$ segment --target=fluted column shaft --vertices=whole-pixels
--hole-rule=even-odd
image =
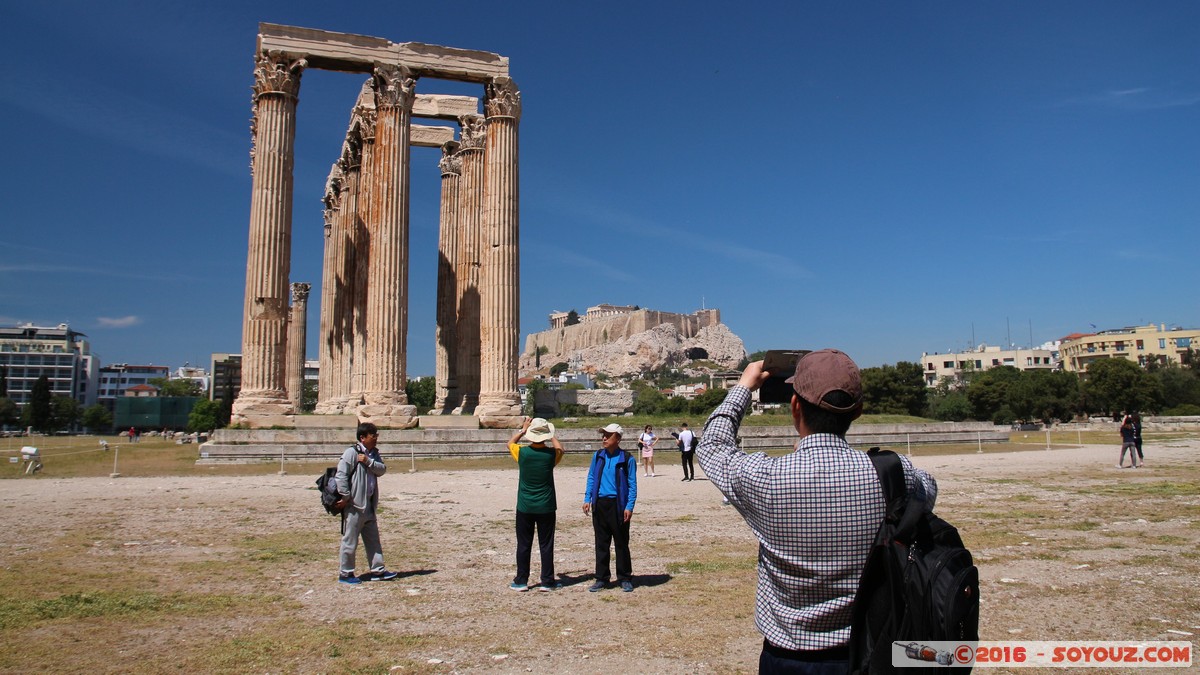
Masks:
[[[343,219],[342,196],[343,169],[335,162],[326,186],[324,218],[324,235],[319,326],[319,373],[317,405],[315,411],[320,414],[328,413],[331,400],[336,398],[338,386],[335,365],[342,351],[337,333],[335,305],[338,301],[337,277],[340,260],[343,255],[343,240],[340,235],[341,223]]]
[[[297,98],[304,60],[294,61],[275,54],[260,54],[256,59],[254,94],[252,189],[242,347],[242,376],[240,393],[233,406],[234,422],[243,422],[247,416],[292,413],[286,396],[285,349],[288,314],[288,282],[290,259],[295,125]]]
[[[352,352],[354,337],[356,255],[354,234],[358,224],[358,208],[361,172],[356,155],[346,170],[342,185],[342,204],[339,212],[338,231],[341,254],[337,262],[336,284],[337,296],[335,303],[334,317],[337,343],[340,349],[333,365],[334,370],[335,396],[341,407],[346,405],[351,396]]]
[[[360,416],[394,418],[406,416],[411,420],[415,409],[408,405],[405,391],[408,284],[409,135],[415,80],[407,69],[399,66],[376,66],[373,79],[377,119],[373,162],[369,234],[370,243],[369,278],[367,293],[367,384]],[[396,420],[390,424],[407,424]]]
[[[460,119],[461,128],[459,200],[457,225],[458,239],[458,258],[456,269],[458,308],[455,331],[456,351],[456,373],[460,405],[457,412],[473,412],[479,400],[480,382],[480,308],[479,275],[481,257],[481,207],[484,178],[484,119],[479,116],[467,116]]]
[[[435,396],[434,411],[447,412],[457,406],[457,379],[455,339],[455,325],[457,310],[457,292],[456,269],[458,253],[457,231],[458,197],[461,167],[461,158],[454,156],[459,146],[458,142],[448,142],[442,148],[443,155],[439,163],[441,174],[441,189],[439,231],[439,254],[437,272],[437,282],[435,344]]]
[[[301,403],[303,388],[303,377],[306,354],[306,331],[308,299],[311,287],[310,283],[291,283],[292,301],[287,339],[287,388],[288,398],[295,412],[299,412]]]
[[[521,414],[517,383],[517,370],[519,326],[519,202],[518,127],[521,110],[520,94],[510,78],[495,78],[488,86],[484,104],[487,118],[483,204],[483,236],[480,277],[480,313],[481,373],[479,406],[476,413],[485,426],[507,426]]]
[[[375,170],[375,144],[376,112],[372,107],[359,109],[360,131],[362,140],[360,173],[357,208],[354,223],[350,229],[351,243],[353,250],[353,296],[350,364],[351,372],[349,408],[360,404],[367,385],[367,307],[369,280],[370,249],[369,224],[372,220],[371,205]]]

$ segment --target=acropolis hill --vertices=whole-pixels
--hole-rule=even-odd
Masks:
[[[719,309],[702,309],[688,315],[626,306],[599,305],[588,309],[577,324],[565,325],[569,313],[557,312],[550,315],[550,329],[528,335],[519,364],[520,372],[524,375],[547,369],[555,363],[566,362],[574,369],[618,375],[649,371],[663,366],[676,367],[695,359],[706,359],[725,367],[734,367],[746,354],[742,340],[722,324]],[[538,348],[544,348],[540,359],[534,360]]]

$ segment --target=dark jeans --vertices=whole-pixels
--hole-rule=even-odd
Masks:
[[[843,675],[849,672],[849,647],[840,647],[817,651],[796,651],[779,648],[764,640],[759,665],[759,673],[787,675],[797,674],[808,675]]]
[[[1138,457],[1139,461],[1143,461],[1143,452],[1142,447],[1143,443],[1141,437],[1135,437],[1135,444]]]
[[[684,473],[684,478],[689,479],[694,479],[694,464],[693,464],[695,452],[696,451],[686,450],[681,452],[683,469]]]
[[[552,585],[555,580],[553,555],[556,518],[555,512],[543,513],[528,513],[516,511],[516,532],[517,544],[516,555],[517,573],[513,583],[528,584],[532,546],[535,525],[537,530],[541,565],[541,584]]]
[[[629,544],[630,523],[623,520],[623,512],[619,507],[615,497],[599,497],[592,510],[592,517],[595,536],[596,560],[595,580],[607,582],[611,581],[610,563],[610,545],[615,543],[616,555],[616,573],[618,581],[632,581],[632,568]]]

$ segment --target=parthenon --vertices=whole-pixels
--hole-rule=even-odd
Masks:
[[[303,308],[289,308],[289,287],[295,122],[301,74],[309,67],[370,75],[353,107],[347,134],[329,177],[324,196],[325,241],[320,296],[320,373],[317,414],[352,416],[390,428],[416,427],[419,413],[405,396],[408,301],[410,146],[440,147],[441,198],[438,254],[435,374],[437,398],[432,414],[474,415],[484,427],[516,427],[521,419],[517,380],[519,296],[519,221],[518,130],[521,96],[508,72],[508,59],[497,54],[263,23],[259,27],[253,95],[252,193],[243,331],[242,387],[233,409],[233,422],[250,427],[278,426],[299,411],[294,363],[304,352],[287,342],[303,338],[303,331],[289,330],[290,317],[304,317]],[[478,97],[416,94],[416,81],[422,77],[483,84],[482,116]],[[413,117],[456,121],[460,131],[456,141],[453,127],[412,125]]]

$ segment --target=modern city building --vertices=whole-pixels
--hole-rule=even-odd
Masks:
[[[176,369],[172,374],[170,379],[174,380],[183,379],[187,379],[196,383],[201,391],[207,395],[211,384],[211,380],[208,373],[202,368],[191,366],[185,362],[185,365]]]
[[[53,327],[44,327],[27,324],[16,326],[0,326],[0,366],[5,369],[6,396],[19,406],[24,406],[28,401],[34,385],[41,376],[46,375],[53,396],[69,396],[85,407],[97,401],[98,357],[92,354],[85,334],[70,329],[68,324],[63,323]]]
[[[240,391],[241,383],[241,370],[242,354],[212,353],[210,362],[211,386],[208,392],[209,400],[218,400],[223,398],[225,390],[232,387],[232,393],[235,398]]]
[[[1052,370],[1059,366],[1059,343],[1055,341],[1033,348],[1018,348],[1004,349],[999,346],[982,344],[973,350],[941,354],[937,353],[923,353],[920,361],[926,385],[934,388],[942,378],[959,378],[964,372],[975,371],[983,371],[1000,366],[1011,366],[1021,370]]]
[[[163,378],[168,378],[170,369],[166,366],[118,363],[104,366],[99,369],[98,402],[105,406],[110,412],[115,411],[115,401],[124,396],[127,390],[133,387],[150,384],[150,379]]]
[[[1094,333],[1076,333],[1063,338],[1060,350],[1065,370],[1078,372],[1085,371],[1090,363],[1099,359],[1114,358],[1124,358],[1145,367],[1151,360],[1180,364],[1182,356],[1200,344],[1200,329],[1175,327],[1168,328],[1165,324],[1149,325],[1105,330]]]

